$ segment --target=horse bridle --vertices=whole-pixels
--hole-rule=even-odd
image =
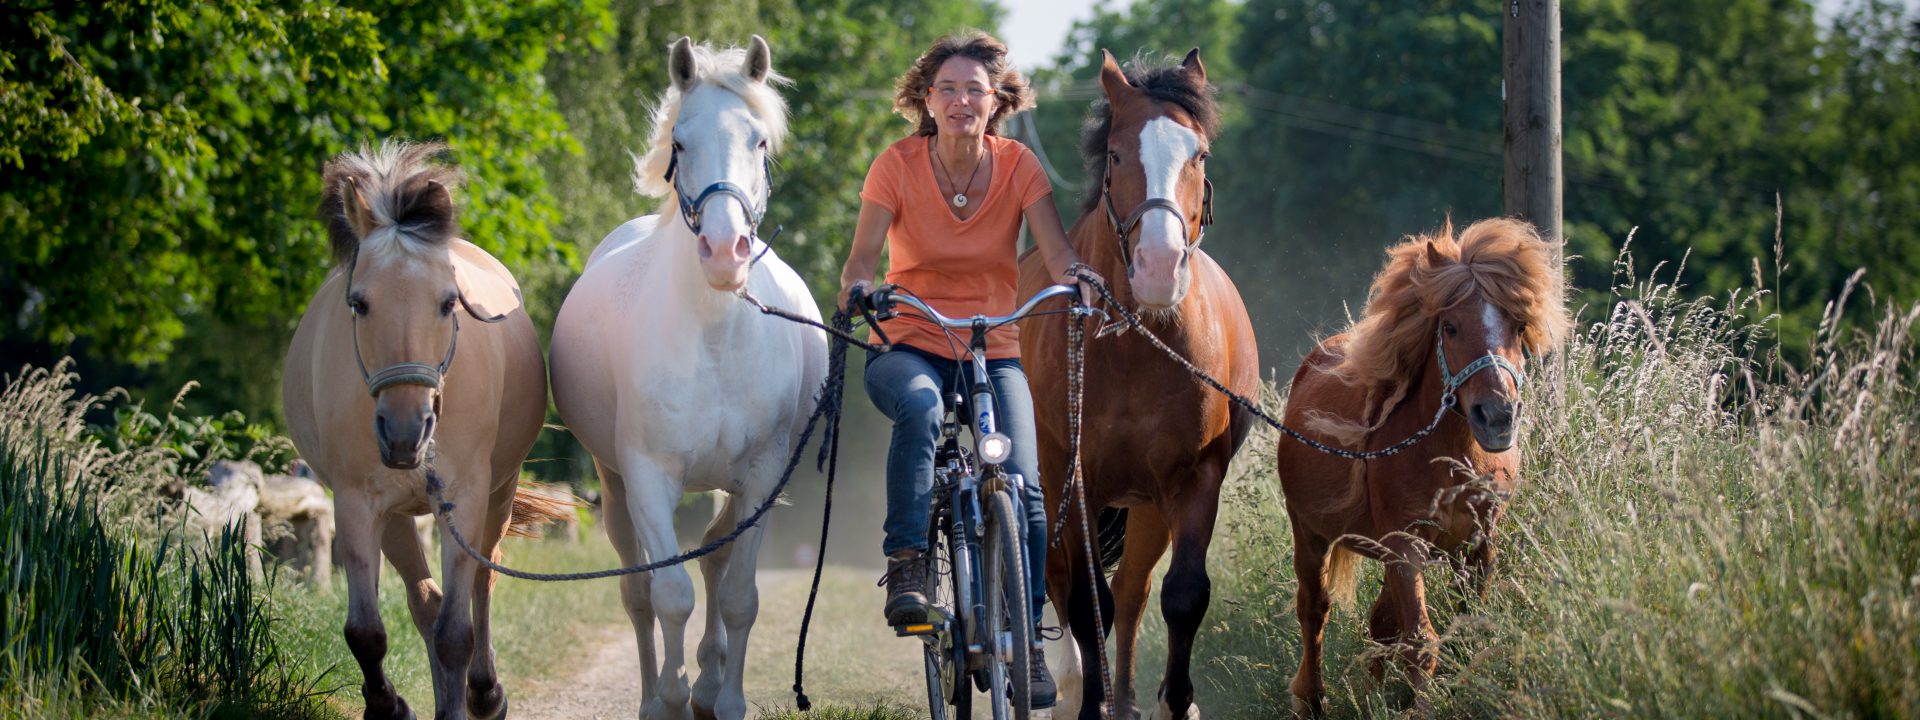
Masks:
[[[347,270],[344,298],[349,310],[354,355],[360,372],[369,389],[370,396],[377,397],[381,391],[391,386],[404,384],[419,385],[438,391],[455,357],[459,329],[458,312],[449,314],[452,326],[449,342],[444,358],[437,366],[418,362],[403,362],[385,367],[374,373],[369,372],[363,358],[358,337],[358,322],[360,315],[353,306],[353,275],[357,265],[358,248],[356,248]],[[434,408],[438,411],[439,399],[437,392],[434,398]]]
[[[1119,250],[1129,277],[1133,276],[1133,266],[1129,238],[1147,212],[1156,209],[1167,210],[1180,221],[1182,237],[1194,237],[1190,247],[1204,240],[1206,230],[1213,222],[1212,206],[1213,188],[1210,180],[1203,175],[1203,196],[1197,237],[1192,235],[1187,214],[1173,199],[1161,197],[1147,198],[1134,207],[1123,222],[1116,213],[1111,195],[1112,174],[1111,163],[1102,180],[1102,204],[1110,224],[1115,230]],[[1114,150],[1109,149],[1110,157],[1118,155]]]
[[[706,202],[718,196],[732,197],[741,204],[749,223],[752,236],[758,239],[758,229],[766,211],[766,205],[756,207],[753,200],[745,190],[724,180],[712,183],[691,199],[678,182],[677,172],[679,147],[677,142],[671,152],[669,165],[662,178],[672,186],[677,199],[683,220],[694,235],[698,236],[700,223]],[[770,156],[763,154],[763,169],[769,200],[773,189]]]
[[[1504,357],[1491,351],[1468,364],[1457,373],[1450,372],[1444,352],[1444,326],[1436,326],[1436,355],[1443,380],[1443,390],[1442,401],[1443,407],[1459,411],[1456,405],[1456,391],[1476,373],[1489,368],[1496,368],[1505,372],[1512,378],[1517,393],[1524,385],[1524,375],[1520,369]]]

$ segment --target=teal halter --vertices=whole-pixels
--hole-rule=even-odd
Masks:
[[[1442,401],[1443,407],[1454,407],[1457,400],[1456,392],[1473,374],[1490,367],[1505,371],[1513,380],[1516,391],[1524,387],[1524,376],[1521,370],[1503,356],[1490,352],[1474,360],[1456,373],[1450,372],[1444,352],[1444,328],[1436,325],[1436,355],[1443,378],[1443,390]]]

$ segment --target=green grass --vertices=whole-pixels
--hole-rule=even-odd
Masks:
[[[539,583],[502,577],[496,587],[491,616],[497,668],[510,696],[527,680],[573,671],[562,662],[579,649],[576,640],[593,636],[586,629],[627,622],[615,581]],[[325,675],[325,686],[340,689],[331,697],[335,709],[356,715],[362,704],[359,694],[361,675],[341,634],[346,616],[347,594],[343,573],[335,573],[332,587],[315,591],[289,587],[275,596],[275,633],[295,671],[312,676]],[[388,635],[388,651],[384,666],[397,691],[419,712],[430,712],[434,702],[426,648],[410,618],[397,574],[383,562],[380,584],[380,610]],[[505,565],[535,572],[575,572],[616,566],[617,558],[604,539],[597,536],[583,542],[513,539],[504,540]]]
[[[180,712],[199,717],[311,717],[320,710],[317,694],[309,677],[289,672],[271,635],[265,597],[272,584],[249,576],[245,541],[233,527],[212,538],[143,540],[128,524],[115,522],[102,511],[113,490],[131,485],[126,474],[143,468],[140,454],[101,452],[95,441],[71,432],[88,403],[65,404],[70,377],[56,370],[11,377],[0,397],[0,590],[6,601],[0,605],[0,714],[9,717],[127,715]]]
[[[1523,433],[1524,477],[1501,524],[1501,565],[1485,597],[1455,613],[1445,568],[1428,570],[1430,605],[1444,645],[1439,675],[1423,693],[1441,717],[1920,717],[1920,434],[1912,330],[1920,307],[1888,309],[1880,326],[1857,332],[1828,329],[1812,353],[1817,362],[1801,372],[1755,355],[1764,328],[1744,319],[1751,305],[1681,301],[1670,286],[1640,286],[1531,378]],[[1271,460],[1274,437],[1253,436],[1228,486],[1212,560],[1214,602],[1198,647],[1202,705],[1213,717],[1287,717],[1300,648],[1293,606],[1292,541]],[[1328,710],[1333,717],[1394,717],[1407,710],[1410,690],[1392,677],[1377,684],[1365,670],[1370,647],[1364,606],[1337,609],[1326,631]],[[1141,684],[1149,696],[1157,681],[1159,646],[1144,652]],[[1368,562],[1361,580],[1363,604],[1379,589],[1379,566]],[[1147,643],[1165,643],[1157,616],[1148,622]]]

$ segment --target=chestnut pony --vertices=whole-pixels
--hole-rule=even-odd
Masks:
[[[1352,451],[1382,448],[1436,423],[1430,435],[1402,452],[1371,460],[1352,460],[1328,454],[1284,435],[1277,444],[1278,471],[1293,532],[1303,655],[1291,687],[1295,716],[1318,716],[1323,709],[1322,635],[1331,596],[1347,603],[1353,596],[1357,556],[1386,562],[1386,581],[1370,615],[1373,640],[1396,647],[1417,688],[1437,665],[1437,638],[1427,613],[1421,569],[1428,560],[1443,555],[1461,569],[1462,589],[1478,591],[1494,561],[1495,527],[1521,459],[1513,446],[1528,353],[1549,353],[1564,339],[1569,323],[1550,249],[1526,222],[1493,218],[1470,225],[1455,242],[1451,222],[1435,234],[1410,238],[1388,250],[1389,262],[1373,282],[1363,317],[1346,332],[1322,341],[1294,374],[1284,422]]]
[[[1169,650],[1156,716],[1197,717],[1189,666],[1195,636],[1209,604],[1210,586],[1206,563],[1221,487],[1230,459],[1247,434],[1251,418],[1134,332],[1087,341],[1082,450],[1087,511],[1126,507],[1124,550],[1110,589],[1100,569],[1086,562],[1079,517],[1069,513],[1062,536],[1047,555],[1048,593],[1074,635],[1064,649],[1059,717],[1097,718],[1104,693],[1098,674],[1081,672],[1081,656],[1100,662],[1094,603],[1097,586],[1101,620],[1119,625],[1114,716],[1133,717],[1135,638],[1149,593],[1152,569],[1171,543],[1173,556],[1160,601],[1169,630]],[[1117,300],[1138,312],[1145,326],[1183,356],[1239,394],[1253,396],[1259,389],[1257,352],[1252,327],[1236,288],[1223,270],[1198,246],[1210,213],[1211,192],[1203,166],[1218,125],[1218,112],[1196,48],[1178,66],[1123,70],[1107,54],[1100,76],[1106,100],[1094,102],[1081,147],[1091,177],[1102,179],[1069,235],[1082,259],[1109,281]],[[1035,401],[1041,470],[1050,521],[1056,522],[1070,475],[1065,318],[1057,315],[1028,320],[1020,337]],[[1020,293],[1028,296],[1050,282],[1037,254],[1021,259]]]

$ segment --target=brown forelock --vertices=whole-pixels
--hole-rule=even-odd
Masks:
[[[449,148],[442,142],[409,143],[399,142],[394,146],[382,145],[378,150],[367,147],[338,156],[328,162],[323,171],[323,194],[318,213],[327,227],[332,254],[336,265],[349,262],[362,239],[353,230],[345,215],[346,196],[355,184],[370,203],[380,203],[383,197],[394,227],[418,242],[442,245],[459,234],[457,213],[449,194],[463,179],[458,169],[437,160]],[[436,182],[448,192],[433,192]]]
[[[944,61],[956,57],[966,57],[981,62],[996,90],[997,109],[988,122],[988,134],[999,136],[1003,121],[1010,114],[1031,108],[1034,103],[1034,95],[1026,78],[1006,61],[1007,48],[999,40],[982,31],[975,30],[944,36],[933,43],[896,82],[895,110],[916,125],[915,136],[933,136],[937,131],[937,125],[931,114],[926,111],[926,95]]]
[[[1529,224],[1504,217],[1475,222],[1455,241],[1450,220],[1436,233],[1412,236],[1388,250],[1389,262],[1374,279],[1362,318],[1349,329],[1351,339],[1333,373],[1351,385],[1367,387],[1398,387],[1412,380],[1412,374],[1433,343],[1433,321],[1439,311],[1455,306],[1478,291],[1509,317],[1526,325],[1523,341],[1533,351],[1543,353],[1556,349],[1564,338],[1569,324],[1559,288],[1560,278],[1551,266],[1549,250]],[[1431,243],[1439,262],[1430,259],[1426,248]]]
[[[1130,85],[1147,99],[1179,107],[1191,120],[1193,129],[1209,142],[1216,138],[1220,123],[1215,87],[1209,82],[1197,82],[1178,61],[1171,58],[1152,60],[1143,55],[1129,61],[1124,70]],[[1092,180],[1079,208],[1082,214],[1094,211],[1100,201],[1099,179],[1104,177],[1107,169],[1107,150],[1113,129],[1114,118],[1112,106],[1105,97],[1093,100],[1082,129],[1080,148],[1086,178]]]

